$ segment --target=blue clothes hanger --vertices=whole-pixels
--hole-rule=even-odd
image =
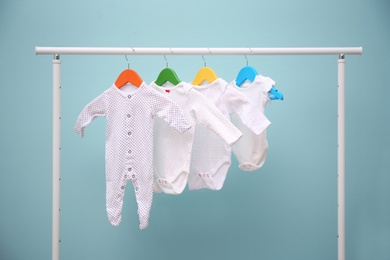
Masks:
[[[252,81],[253,82],[255,78],[258,74],[254,67],[250,66],[244,66],[239,72],[236,78],[236,85],[240,87],[246,80]],[[283,94],[277,90],[273,85],[271,89],[268,93],[272,95],[270,95],[270,100],[283,100],[284,98]]]
[[[241,86],[245,81],[246,80],[252,81],[253,82],[255,78],[258,74],[254,67],[250,66],[244,66],[239,72],[236,78],[236,82],[237,86]]]

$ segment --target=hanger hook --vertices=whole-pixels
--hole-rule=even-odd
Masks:
[[[204,63],[204,67],[206,67],[206,61],[203,54],[202,57]]]
[[[248,59],[246,55],[244,55],[244,56],[246,60],[246,66],[248,66]],[[248,48],[250,51],[251,56],[253,53],[252,49],[249,47]]]
[[[166,57],[166,55],[164,55],[164,57],[166,64],[166,68],[168,68],[168,61]]]
[[[128,70],[130,68],[130,64],[128,59],[126,54],[125,56],[128,66]]]

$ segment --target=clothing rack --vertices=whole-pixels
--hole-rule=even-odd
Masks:
[[[38,55],[54,55],[53,66],[53,173],[52,216],[52,260],[60,260],[60,211],[60,149],[61,151],[60,138],[61,134],[60,129],[61,115],[60,111],[61,99],[61,66],[60,55],[338,55],[338,129],[337,133],[338,147],[338,155],[337,159],[338,163],[338,187],[337,191],[338,209],[338,260],[345,260],[345,64],[345,55],[361,55],[363,51],[363,47],[317,48],[128,48],[72,47],[36,47],[34,52]]]

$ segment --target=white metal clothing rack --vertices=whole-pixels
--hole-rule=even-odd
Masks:
[[[338,232],[337,236],[338,240],[338,260],[345,260],[345,63],[345,55],[360,55],[363,51],[363,47],[319,48],[109,48],[87,47],[35,47],[36,54],[48,55],[49,54],[54,55],[53,66],[53,170],[52,231],[52,260],[60,260],[60,211],[60,151],[61,147],[60,140],[60,129],[61,115],[60,111],[61,97],[60,91],[61,85],[61,68],[60,55],[338,55],[338,145]]]

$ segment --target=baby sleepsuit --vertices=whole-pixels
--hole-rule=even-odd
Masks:
[[[143,82],[139,88],[127,88],[129,84],[119,89],[114,84],[91,102],[83,109],[78,117],[74,130],[83,137],[84,129],[92,120],[98,116],[106,117],[106,149],[105,153],[106,169],[106,207],[109,221],[113,225],[120,225],[124,193],[128,181],[132,182],[138,207],[138,212],[140,223],[140,229],[145,229],[148,225],[149,216],[152,202],[153,192],[153,118],[157,116],[165,121],[179,132],[184,132],[192,126],[186,118],[179,106],[169,98],[154,90]]]
[[[265,162],[268,149],[268,145],[266,131],[264,131],[259,135],[253,133],[237,115],[233,115],[231,120],[244,134],[242,138],[233,146],[233,151],[239,163],[240,168],[245,171],[253,171],[258,169],[263,166],[264,162]],[[234,81],[229,84],[251,100],[252,104],[256,106],[257,110],[264,113],[266,105],[270,102],[268,92],[275,83],[271,78],[260,75],[257,75],[253,82],[245,81],[239,88]]]
[[[205,188],[214,190],[218,190],[222,188],[227,175],[228,170],[231,164],[231,147],[225,143],[207,128],[200,126],[195,131],[194,145],[191,168],[189,180],[189,189],[193,190]],[[230,115],[234,115],[242,120],[241,121],[250,130],[253,135],[257,135],[263,132],[270,125],[270,121],[266,118],[262,112],[258,110],[251,103],[249,99],[236,89],[228,84],[225,80],[218,78],[214,82],[198,86],[194,86],[194,88],[208,98],[221,112],[227,120],[230,120]]]
[[[152,82],[150,86],[174,100],[183,110],[185,114],[193,126],[183,134],[177,132],[168,127],[167,123],[157,118],[155,119],[154,136],[154,176],[155,174],[154,189],[155,192],[162,192],[170,194],[180,194],[184,189],[187,184],[190,167],[194,133],[198,127],[203,127],[211,132],[227,146],[229,146],[236,142],[242,135],[240,131],[224,116],[212,102],[192,87],[189,83],[182,82],[175,86],[170,85],[170,83],[165,83],[163,87],[158,86]],[[205,140],[197,140],[200,142],[208,142]],[[200,164],[206,162],[196,162]]]

